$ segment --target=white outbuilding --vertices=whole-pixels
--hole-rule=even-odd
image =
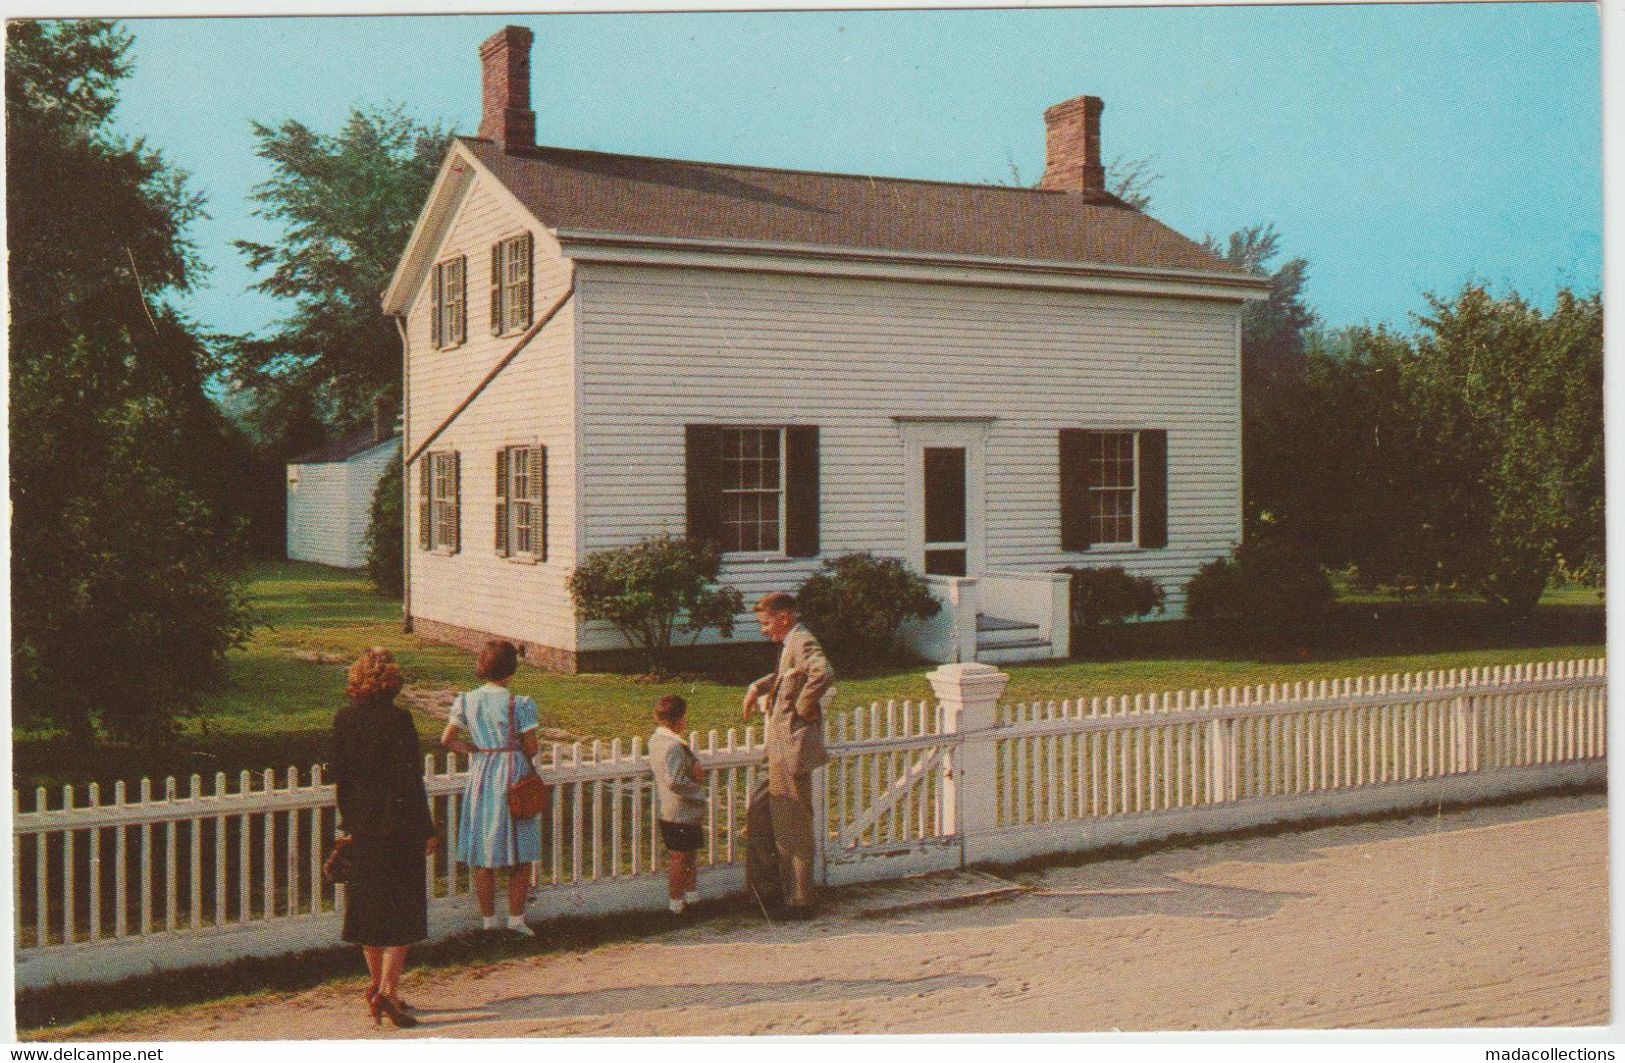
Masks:
[[[345,568],[362,568],[366,562],[365,536],[370,520],[370,508],[375,490],[388,464],[399,453],[400,435],[370,428],[302,455],[287,464],[286,499],[287,558]]]

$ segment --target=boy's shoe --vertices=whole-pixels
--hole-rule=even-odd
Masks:
[[[522,916],[511,916],[507,922],[507,929],[511,932],[523,937],[536,937],[535,931],[527,924]]]
[[[673,899],[668,902],[668,908],[672,915],[682,915],[686,909],[686,904],[684,899]]]

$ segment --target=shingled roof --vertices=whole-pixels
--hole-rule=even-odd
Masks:
[[[460,142],[548,228],[648,237],[746,241],[858,250],[1026,260],[1254,277],[1110,194],[836,174],[656,158],[551,147],[501,146],[487,139],[462,137]]]
[[[288,464],[319,464],[345,461],[388,442],[399,442],[400,432],[393,432],[385,439],[379,440],[373,428],[364,428],[356,431],[347,436],[289,459]]]

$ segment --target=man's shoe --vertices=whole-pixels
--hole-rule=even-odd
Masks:
[[[814,910],[808,905],[788,905],[782,909],[780,917],[787,921],[808,921],[814,917]]]

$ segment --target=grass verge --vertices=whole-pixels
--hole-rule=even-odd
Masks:
[[[344,668],[366,646],[383,645],[400,659],[411,687],[430,695],[474,686],[473,661],[465,651],[426,642],[401,631],[399,602],[375,595],[360,574],[297,562],[262,563],[251,572],[250,589],[260,625],[248,645],[231,655],[225,681],[184,724],[175,742],[159,748],[107,744],[85,747],[44,732],[14,731],[14,782],[31,808],[33,787],[100,782],[106,792],[117,779],[133,787],[143,775],[161,779],[201,774],[207,791],[214,773],[308,766],[326,760],[332,714],[343,704]],[[1512,624],[1479,601],[1435,598],[1404,600],[1366,595],[1342,600],[1324,626],[1299,645],[1258,648],[1239,637],[1223,640],[1185,621],[1131,625],[1102,633],[1086,656],[1069,660],[1011,665],[1006,700],[1025,702],[1479,666],[1600,656],[1605,652],[1603,610],[1594,591],[1566,589],[1550,594],[1533,618]],[[745,683],[771,668],[773,648],[763,645],[759,669],[690,676],[659,683],[613,674],[559,675],[523,666],[514,689],[537,698],[544,724],[588,738],[625,739],[651,730],[651,703],[660,692],[681,692],[690,703],[690,727],[702,732],[740,726],[739,703]],[[916,663],[840,669],[837,704],[842,710],[878,701],[931,698],[926,664]],[[420,712],[417,725],[426,751],[441,730],[440,720]]]

